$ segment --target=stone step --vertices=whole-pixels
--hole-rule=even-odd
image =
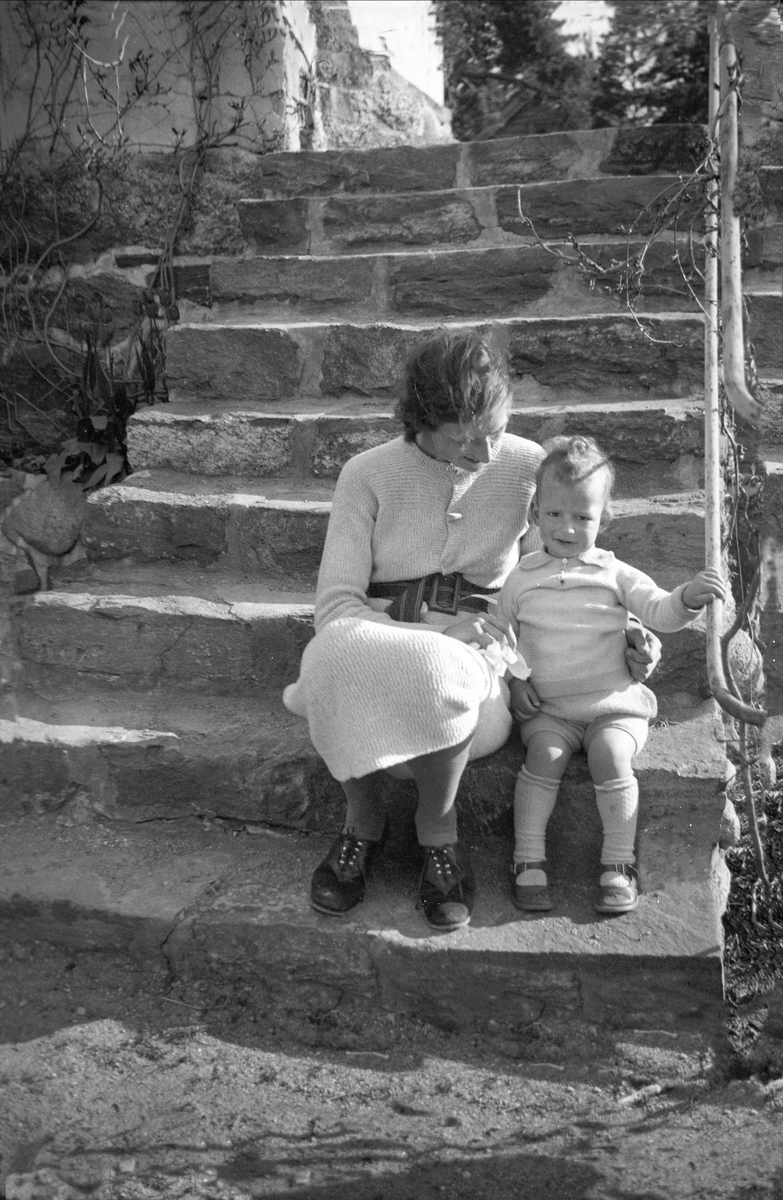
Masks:
[[[285,710],[278,696],[245,698],[215,696],[204,689],[190,694],[162,689],[153,691],[111,690],[72,672],[70,678],[50,678],[42,691],[24,676],[17,696],[18,719],[1,722],[0,814],[17,818],[55,813],[83,821],[103,819],[134,823],[204,816],[240,822],[264,822],[289,829],[339,829],[345,799],[310,744],[305,723]]]
[[[117,948],[133,956],[164,948],[173,977],[217,974],[277,991],[294,977],[302,989],[335,990],[335,1003],[368,996],[381,1006],[404,1009],[445,1028],[526,1029],[540,1021],[566,1030],[668,1028],[721,1020],[721,907],[729,885],[718,842],[723,802],[721,787],[725,764],[717,749],[718,722],[707,704],[679,726],[654,730],[638,770],[643,800],[638,845],[642,897],[637,911],[619,919],[600,918],[593,912],[599,831],[592,794],[582,767],[572,768],[550,825],[549,852],[557,905],[551,914],[530,920],[513,908],[507,891],[511,836],[482,837],[463,829],[462,840],[477,870],[478,898],[472,926],[444,937],[429,930],[414,907],[419,861],[412,838],[410,792],[388,796],[393,837],[371,878],[366,902],[341,921],[312,913],[306,900],[310,876],[331,838],[282,832],[265,824],[263,798],[253,811],[249,796],[237,822],[215,820],[215,798],[201,809],[188,798],[168,747],[158,749],[158,764],[173,790],[165,821],[155,820],[143,788],[158,781],[156,770],[138,774],[131,753],[114,747],[91,748],[71,774],[59,807],[55,795],[14,797],[0,819],[6,856],[0,887],[0,919],[13,924],[14,940],[48,938],[74,949]],[[48,737],[37,742],[37,753],[54,761],[61,747]],[[113,758],[117,792],[98,782]],[[500,774],[506,807],[513,782],[513,770]],[[222,771],[238,773],[236,760],[224,753]],[[469,784],[464,783],[458,805],[470,800]],[[107,824],[106,817],[123,813],[122,825]],[[29,804],[42,815],[30,821]]]
[[[142,563],[155,561],[188,562],[204,567],[210,565],[264,576],[289,593],[314,585],[330,510],[329,500],[302,498],[308,493],[300,489],[297,499],[287,499],[291,485],[268,481],[244,481],[245,491],[234,490],[237,480],[211,480],[164,471],[149,471],[93,494],[89,500],[82,535],[91,560],[126,559]],[[612,549],[622,541],[621,556],[655,575],[658,545],[661,549],[661,586],[675,586],[667,582],[672,567],[698,570],[703,502],[701,493],[677,493],[667,496],[620,498],[613,505],[615,517],[601,543]],[[688,547],[682,555],[665,541],[673,535],[671,523],[683,531],[674,544]]]
[[[228,555],[214,559],[210,570],[178,561],[176,551],[168,556],[174,561],[150,563],[146,531],[154,521],[147,511],[154,498],[170,504],[170,493],[147,493],[140,512],[134,511],[134,497],[145,496],[144,489],[130,489],[126,506],[133,531],[140,537],[136,547],[126,538],[121,563],[81,564],[56,576],[56,590],[18,598],[11,603],[11,623],[21,667],[29,686],[44,688],[81,678],[112,689],[209,691],[216,695],[278,696],[297,675],[302,650],[312,634],[313,575],[307,592],[298,576],[299,591],[284,587],[279,574],[259,572],[255,579],[239,573]],[[601,544],[651,574],[663,587],[672,588],[692,575],[702,564],[704,531],[701,498],[694,495],[616,502],[614,518]],[[660,693],[706,693],[702,628],[695,627],[663,638],[664,658],[655,680]],[[134,566],[128,556],[142,560]]]
[[[367,400],[313,410],[284,413],[279,405],[250,404],[240,407],[209,401],[183,401],[138,410],[127,425],[128,458],[135,472],[156,468],[212,476],[297,478],[324,481],[335,480],[346,461],[357,453],[399,436],[399,422],[378,404]],[[701,487],[703,455],[703,406],[698,402],[678,401],[646,402],[610,405],[584,404],[574,411],[543,406],[512,410],[509,431],[540,443],[557,434],[583,433],[594,437],[615,462],[620,495],[651,494]]]
[[[378,324],[323,323],[218,325],[195,323],[174,326],[167,333],[167,369],[172,399],[226,400],[232,403],[303,400],[320,404],[322,397],[374,396],[392,401],[410,352],[441,326],[408,323]],[[507,356],[516,404],[525,405],[629,401],[692,396],[703,390],[703,324],[701,316],[617,314],[611,315],[493,320],[479,324],[449,323],[450,329],[476,328]]]
[[[89,496],[82,537],[88,556],[95,561],[126,558],[140,562],[168,561],[193,563],[203,568],[208,565],[266,575],[288,591],[314,587],[330,510],[331,487],[313,485],[308,488],[286,482],[222,478],[204,481],[197,475],[145,471],[129,477],[122,485],[105,488]]]
[[[538,238],[645,236],[657,230],[662,210],[676,199],[681,227],[701,230],[704,201],[698,183],[688,189],[678,175],[610,177],[488,187],[362,196],[341,194],[323,197],[299,196],[276,200],[241,199],[236,206],[244,239],[259,254],[327,255],[383,252],[427,246],[434,249],[472,245],[486,246],[511,244]]]
[[[759,377],[765,381],[778,382],[783,379],[783,347],[780,334],[783,321],[783,297],[778,286],[774,291],[771,286],[768,292],[757,292],[746,297],[748,317],[748,334],[752,341],[756,355],[763,367],[759,372]]]
[[[246,195],[272,199],[345,192],[355,194],[427,191],[614,175],[690,174],[703,156],[705,145],[704,131],[689,125],[661,126],[583,130],[422,147],[401,146],[381,149],[283,152],[264,155],[248,162],[244,186]]]
[[[573,247],[558,243],[433,252],[310,257],[293,255],[213,259],[199,266],[182,264],[175,268],[178,302],[186,320],[203,319],[212,323],[240,323],[251,313],[254,321],[269,320],[275,322],[316,318],[366,321],[373,318],[485,318],[489,316],[546,316],[615,311],[627,305],[629,284],[634,305],[649,312],[696,308],[696,303],[675,257],[678,252],[687,278],[701,291],[689,245],[666,237],[644,248],[644,242],[580,240],[581,261]],[[643,273],[636,274],[643,250]]]

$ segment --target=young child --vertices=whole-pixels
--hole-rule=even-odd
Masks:
[[[556,437],[544,447],[547,453],[538,470],[531,514],[540,531],[543,549],[524,555],[503,586],[498,614],[512,626],[531,674],[529,679],[509,678],[513,715],[518,719],[527,754],[515,788],[514,904],[526,911],[547,911],[552,905],[545,860],[545,830],[556,800],[560,780],[574,751],[585,749],[604,831],[597,912],[611,914],[630,912],[638,903],[634,848],[639,788],[632,771],[632,759],[646,741],[649,721],[658,712],[655,697],[645,685],[632,681],[625,659],[625,632],[631,613],[655,631],[677,631],[692,622],[703,607],[726,594],[720,573],[708,568],[670,593],[658,587],[651,578],[595,546],[596,538],[608,522],[614,470],[595,442],[587,437]]]

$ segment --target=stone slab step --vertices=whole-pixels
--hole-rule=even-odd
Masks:
[[[509,246],[478,249],[314,257],[291,255],[212,259],[198,268],[184,265],[175,268],[178,302],[185,320],[203,319],[215,323],[239,323],[244,319],[280,321],[339,317],[344,320],[390,317],[451,318],[528,315],[552,316],[591,312],[613,312],[626,306],[629,285],[635,306],[649,312],[697,307],[676,259],[678,243],[668,237],[645,247],[643,242],[580,240],[583,268],[573,247],[564,244]],[[687,278],[701,291],[688,244],[679,242],[680,261]]]
[[[342,821],[345,797],[310,744],[305,722],[286,711],[277,695],[252,699],[160,690],[150,692],[112,691],[73,674],[40,688],[21,680],[17,720],[1,722],[0,813],[16,818],[58,812],[66,821],[86,822],[103,817],[132,823],[204,816],[234,822],[266,823],[281,828],[335,831]],[[718,838],[711,822],[726,771],[717,707],[684,693],[660,694],[660,716],[635,764],[644,798],[642,830],[650,879],[672,870],[687,879],[690,837]],[[472,836],[510,837],[514,781],[524,755],[515,730],[506,745],[493,755],[468,764],[458,799],[461,828]],[[553,834],[569,873],[583,874],[584,846],[600,847],[600,828],[584,756],[575,756],[566,775]],[[414,805],[414,785],[379,773],[376,784],[388,805]],[[666,848],[667,830],[676,840]]]
[[[336,830],[342,820],[344,797],[310,744],[305,723],[285,710],[279,697],[219,697],[204,690],[186,695],[164,690],[140,693],[127,689],[111,691],[71,672],[69,677],[49,678],[45,689],[37,689],[24,677],[18,692],[18,720],[0,722],[0,812],[15,819],[54,812],[69,824],[105,818],[129,823],[202,817],[304,829]]]
[[[296,980],[300,995],[331,988],[339,998],[370,997],[379,1005],[410,1011],[445,1028],[525,1028],[542,1019],[558,1024],[607,1023],[618,1028],[672,1028],[718,1018],[721,1004],[720,903],[726,888],[725,869],[704,835],[718,828],[720,807],[713,794],[709,803],[694,796],[667,802],[666,833],[680,849],[680,858],[662,874],[654,843],[657,810],[650,808],[651,842],[640,839],[640,855],[650,856],[638,911],[617,920],[600,919],[592,910],[595,866],[574,876],[565,857],[553,861],[558,907],[543,919],[525,919],[511,904],[507,892],[509,841],[467,839],[480,890],[471,927],[445,937],[429,930],[414,906],[418,869],[408,810],[396,808],[392,843],[372,876],[366,903],[342,921],[312,913],[306,902],[310,874],[329,844],[329,838],[264,832],[231,836],[214,823],[192,820],[136,824],[83,821],[75,799],[58,813],[1,819],[5,864],[0,883],[0,920],[13,926],[14,940],[48,939],[73,949],[115,949],[133,955],[165,954],[174,977],[237,976],[276,992]],[[582,861],[591,859],[592,843],[582,847]]]
[[[655,230],[662,211],[676,200],[682,225],[700,231],[704,199],[697,183],[688,189],[678,175],[610,177],[491,187],[362,196],[342,194],[324,197],[297,196],[278,200],[243,199],[236,205],[244,239],[257,253],[311,255],[351,254],[427,246],[434,249],[458,246],[515,244],[519,239],[618,236],[644,237]]]
[[[249,404],[242,407],[207,401],[183,401],[138,410],[127,425],[128,456],[134,471],[165,469],[209,476],[288,477],[324,481],[335,480],[346,461],[357,453],[399,436],[399,422],[376,403],[374,413],[368,404],[347,403],[343,408],[281,414],[277,405]],[[697,402],[677,401],[647,402],[626,405],[583,404],[575,411],[535,406],[511,412],[509,431],[540,443],[553,435],[577,432],[594,436],[616,464],[620,495],[700,487],[703,455],[703,406]]]
[[[224,400],[235,403],[362,395],[393,399],[410,352],[441,326],[394,323],[348,324],[213,325],[194,323],[174,326],[167,333],[167,367],[172,399]],[[515,318],[474,324],[449,322],[450,329],[477,328],[508,359],[517,404],[608,402],[687,397],[703,391],[703,324],[700,316],[627,314],[562,318]]]
[[[203,567],[213,564],[242,571],[261,572],[278,579],[287,591],[315,586],[330,507],[322,487],[310,489],[311,499],[301,499],[307,490],[286,485],[276,488],[274,480],[268,481],[253,494],[252,481],[227,479],[203,481],[199,476],[145,471],[126,480],[124,484],[94,493],[88,502],[82,540],[89,556],[95,560],[130,558],[142,562],[164,561],[191,562]]]
[[[258,492],[253,494],[249,483],[246,492],[218,490],[225,479],[212,480],[165,471],[148,471],[93,494],[88,503],[82,537],[90,558],[96,561],[127,558],[140,562],[167,561],[213,564],[287,581],[286,590],[299,590],[315,580],[330,510],[328,500],[276,498],[275,480],[257,481]],[[703,515],[703,497],[697,492],[616,500],[615,518],[601,542],[635,564],[637,556],[654,576],[657,568],[664,587],[673,565],[692,564],[698,552]],[[673,535],[672,524],[682,531],[675,541],[689,547],[683,555],[665,544]]]
[[[180,563],[163,570],[163,564],[133,566],[127,560],[128,542],[121,567],[89,566],[60,581],[58,590],[15,599],[11,606],[12,629],[25,677],[33,686],[44,687],[80,676],[108,688],[210,690],[217,695],[261,696],[278,693],[297,676],[300,656],[312,633],[312,592],[295,597],[282,591],[280,576],[263,574],[253,591],[252,578],[229,575],[222,583],[216,573],[224,564],[218,559],[210,572]],[[702,565],[704,530],[700,495],[617,502],[615,517],[601,543],[624,559],[642,565],[663,587],[672,588],[693,574]],[[664,638],[664,659],[655,678],[659,692],[706,694],[703,633],[700,624]],[[141,542],[135,556],[143,562],[148,550],[149,504],[170,494],[151,492],[138,512],[131,499],[125,506]],[[144,489],[126,489],[131,497],[145,497]]]
[[[263,155],[250,164],[244,186],[246,196],[277,198],[345,192],[359,194],[473,187],[613,175],[690,174],[704,152],[704,131],[693,127],[664,125],[641,128],[583,130],[423,147],[405,146],[363,150],[304,151]]]
[[[79,675],[108,686],[146,690],[175,689],[250,696],[276,694],[297,677],[302,650],[312,635],[312,605],[274,603],[209,601],[194,595],[136,595],[127,588],[123,592],[107,594],[49,591],[11,603],[11,625],[22,666],[32,681],[42,683],[51,678],[66,680]]]

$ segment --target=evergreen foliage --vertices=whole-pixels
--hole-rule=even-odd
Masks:
[[[710,0],[623,0],[613,6],[609,31],[602,42],[598,61],[569,53],[561,22],[554,16],[559,0],[435,0],[436,24],[443,44],[447,104],[451,110],[454,133],[461,141],[519,131],[533,133],[611,125],[705,122],[707,118],[708,22]]]
[[[454,133],[461,140],[491,136],[512,111],[521,111],[527,132],[589,127],[593,68],[591,61],[569,55],[561,30],[562,22],[553,18],[559,0],[435,0],[436,25],[443,44],[446,81],[446,102],[451,110]]]
[[[690,122],[706,123],[708,106],[709,20],[710,0],[625,0],[616,4],[609,31],[601,46],[594,113],[596,125],[667,124]]]

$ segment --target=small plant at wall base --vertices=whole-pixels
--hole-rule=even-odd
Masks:
[[[240,144],[259,154],[279,147],[287,105],[282,89],[282,38],[296,39],[283,2],[268,0],[133,5],[94,6],[84,0],[11,0],[2,12],[17,37],[18,60],[11,61],[8,38],[0,49],[0,94],[25,120],[9,141],[0,134],[0,448],[4,460],[29,472],[46,472],[51,482],[70,481],[87,491],[120,480],[128,470],[125,439],[128,420],[139,405],[166,402],[165,333],[178,320],[176,254],[235,253],[239,229],[226,170],[211,168],[210,152]],[[168,145],[149,155],[127,135],[132,114],[143,130],[149,103],[153,128],[169,94],[185,106],[181,130],[172,128]],[[131,277],[100,259],[117,246],[159,246],[158,260],[140,288],[137,269]],[[158,13],[160,37],[132,56],[126,50],[130,36],[139,41],[148,12]],[[220,85],[224,62],[237,80],[235,98]],[[117,58],[104,63],[94,48],[101,36]]]
[[[113,325],[112,311],[104,307],[100,296],[88,307],[81,296],[74,297],[73,308],[84,316],[91,326],[82,330],[82,343],[85,348],[81,379],[74,382],[66,401],[76,422],[75,435],[64,439],[58,452],[47,457],[42,465],[51,482],[56,484],[63,478],[77,483],[86,491],[119,480],[128,470],[125,439],[128,419],[140,405],[166,402],[168,398],[165,370],[164,336],[166,327],[179,319],[179,311],[166,290],[157,294],[146,288],[133,303],[137,322],[126,343],[125,368],[119,376],[115,372],[114,358],[107,351]]]

